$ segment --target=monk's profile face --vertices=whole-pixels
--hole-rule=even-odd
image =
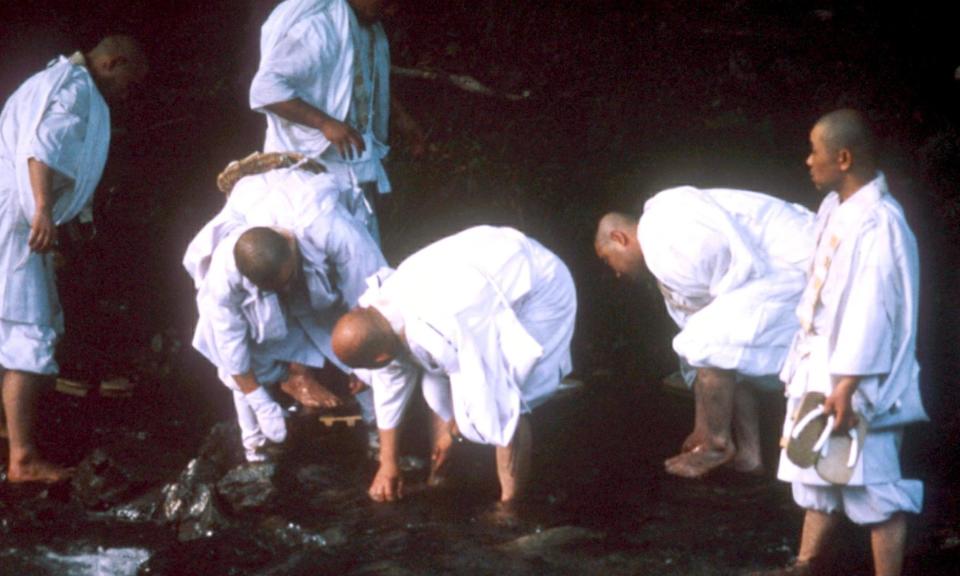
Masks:
[[[643,269],[643,258],[638,246],[632,246],[628,243],[626,244],[616,237],[612,237],[609,242],[595,245],[597,256],[614,272],[617,278],[625,277],[634,281],[639,280]]]
[[[813,129],[810,134],[811,151],[807,158],[806,163],[809,169],[811,179],[816,188],[822,192],[827,192],[839,188],[844,174],[842,168],[839,152],[830,148],[825,141],[822,125],[818,124]]]
[[[142,82],[148,71],[144,62],[121,55],[113,55],[100,59],[92,64],[98,88],[105,99],[109,102],[119,102],[128,99],[131,88]]]

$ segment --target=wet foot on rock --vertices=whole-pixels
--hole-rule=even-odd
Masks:
[[[37,459],[17,464],[11,463],[7,471],[7,482],[12,484],[27,483],[56,484],[69,480],[75,471],[71,468],[63,467],[41,459]]]
[[[699,478],[720,467],[732,461],[735,456],[733,450],[716,450],[701,445],[688,452],[671,458],[665,461],[665,469],[670,474],[687,478]]]

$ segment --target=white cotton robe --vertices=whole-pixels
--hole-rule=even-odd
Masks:
[[[353,177],[359,182],[376,182],[380,193],[390,192],[391,186],[381,161],[388,153],[390,48],[381,24],[361,25],[346,0],[287,0],[277,6],[262,27],[260,65],[251,85],[250,102],[251,109],[266,114],[267,124],[264,151],[294,151],[324,162],[332,172]],[[265,106],[298,98],[338,120],[350,124],[362,134],[366,147],[364,154],[351,160],[344,159],[319,130],[288,121],[266,110]]]
[[[30,228],[35,212],[35,203],[29,179],[28,158],[39,160],[54,170],[53,189],[56,199],[53,209],[53,219],[57,225],[71,220],[89,205],[106,162],[110,137],[109,109],[83,63],[82,55],[76,54],[69,59],[62,57],[52,62],[47,69],[31,77],[11,95],[0,114],[0,325],[0,336],[4,338],[0,362],[4,367],[39,373],[55,373],[58,369],[51,355],[56,338],[63,330],[63,319],[55,284],[51,256],[31,252],[28,246]]]
[[[409,352],[384,368],[371,373],[378,424],[383,430],[396,427],[418,381],[431,408],[447,421],[454,417],[461,433],[474,442],[504,446],[511,441],[520,415],[544,403],[557,389],[560,381],[572,368],[569,348],[575,324],[576,294],[571,276],[563,262],[546,248],[514,229],[478,226],[438,241],[407,258],[393,274],[381,273],[370,279],[371,289],[360,299],[360,305],[376,307],[405,338]]]
[[[199,318],[193,341],[193,346],[219,368],[222,377],[245,373],[252,369],[263,383],[275,382],[285,375],[283,364],[293,361],[316,367],[322,367],[327,358],[349,373],[331,351],[330,336],[333,326],[342,314],[353,306],[366,288],[365,279],[386,264],[381,252],[362,225],[351,217],[340,203],[340,192],[337,181],[330,174],[314,174],[294,167],[245,177],[238,182],[222,211],[202,229],[190,244],[184,258],[184,266],[196,282]],[[242,231],[255,226],[273,226],[291,231],[296,238],[301,258],[301,271],[292,290],[282,300],[274,293],[261,291],[238,272],[233,256],[233,247]]]
[[[727,189],[703,189],[680,187],[662,191],[646,202],[638,227],[638,238],[647,268],[656,277],[669,313],[681,330],[673,342],[674,351],[691,366],[733,370],[742,376],[756,378],[777,374],[786,356],[791,339],[798,326],[794,311],[805,283],[805,271],[813,249],[813,214],[804,208],[760,193]]]
[[[841,204],[837,192],[829,193],[818,210],[816,231],[817,247],[806,290],[796,311],[804,327],[797,333],[780,377],[787,383],[788,409],[783,432],[792,430],[792,417],[803,394],[810,390],[830,395],[835,378],[844,374],[862,377],[853,399],[854,407],[868,422],[867,438],[849,486],[892,484],[898,489],[886,498],[900,498],[898,509],[917,511],[923,495],[921,482],[902,480],[898,454],[903,425],[927,419],[919,393],[919,368],[915,353],[918,301],[919,265],[916,240],[907,223],[900,205],[889,193],[885,177],[881,174]],[[782,454],[778,478],[813,486],[828,486],[813,468],[799,469]]]

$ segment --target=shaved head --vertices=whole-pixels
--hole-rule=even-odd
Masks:
[[[401,340],[384,316],[374,307],[356,307],[342,317],[335,326],[332,335],[332,348],[337,357],[346,364],[355,368],[381,368],[395,358],[401,346]]]
[[[598,257],[602,260],[613,270],[617,277],[625,276],[633,280],[638,280],[644,268],[643,254],[637,236],[639,219],[631,214],[616,212],[612,212],[603,216],[599,222],[595,239],[595,250]]]
[[[811,180],[820,191],[825,192],[836,190],[843,201],[876,176],[877,169],[876,146],[876,139],[870,127],[861,113],[850,109],[841,109],[829,113],[820,118],[811,131],[810,136],[811,151],[806,162],[810,170]]]
[[[266,227],[254,227],[242,233],[234,247],[234,256],[238,270],[255,285],[264,290],[278,291],[285,285],[292,273],[291,264],[296,265],[297,259],[289,238],[274,229]]]
[[[870,164],[872,167],[875,163],[876,147],[875,135],[866,120],[860,112],[852,109],[840,109],[822,116],[815,125],[820,127],[820,134],[828,150],[835,153],[843,149],[849,150],[858,161]]]
[[[127,97],[130,85],[141,82],[148,72],[147,60],[140,43],[130,36],[122,35],[114,35],[105,38],[85,56],[88,68],[99,90],[107,101],[123,100]]]
[[[595,239],[595,247],[603,246],[611,242],[611,232],[616,230],[626,232],[635,236],[639,219],[629,214],[618,212],[609,212],[600,219]]]

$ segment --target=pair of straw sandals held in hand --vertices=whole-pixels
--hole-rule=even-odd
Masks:
[[[786,438],[786,456],[797,466],[801,468],[813,467],[822,479],[833,484],[844,485],[850,482],[855,470],[867,432],[867,422],[857,413],[857,423],[844,434],[834,433],[835,416],[824,414],[825,395],[818,392],[808,392],[803,397],[795,415],[793,427]]]

